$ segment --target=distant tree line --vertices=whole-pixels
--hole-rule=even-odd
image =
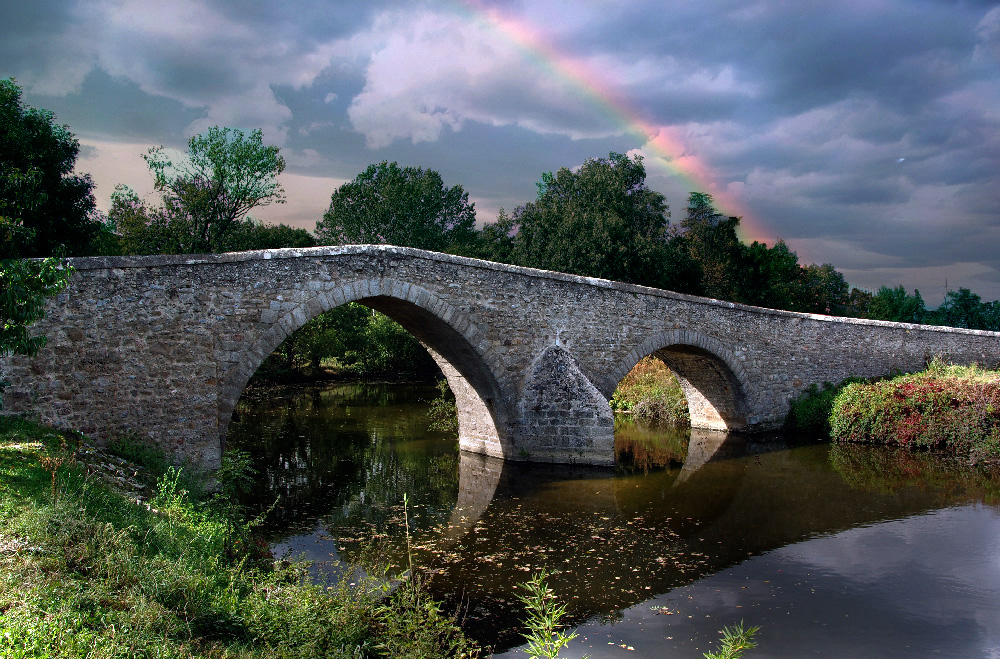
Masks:
[[[5,326],[0,351],[36,350],[38,343],[26,344],[26,327],[37,316],[45,297],[63,286],[67,274],[53,263],[34,265],[23,257],[189,253],[364,243],[394,244],[643,285],[777,309],[1000,331],[1000,302],[985,302],[965,287],[948,293],[937,310],[928,310],[919,292],[884,286],[874,293],[851,287],[831,264],[802,264],[784,242],[743,244],[736,234],[741,218],[720,215],[710,194],[691,192],[681,220],[673,224],[665,196],[648,188],[643,160],[615,153],[588,160],[576,170],[541,173],[535,199],[499,214],[495,221],[477,230],[475,208],[461,185],[447,186],[436,171],[389,162],[374,164],[332,193],[329,208],[317,223],[315,236],[302,228],[261,223],[248,215],[255,208],[286,201],[278,177],[286,166],[277,146],[264,145],[261,132],[215,127],[189,140],[187,152],[174,159],[160,146],[143,155],[154,181],[155,199],[143,199],[127,186],[116,186],[107,217],[97,211],[91,177],[72,173],[80,145],[66,126],[58,126],[52,113],[23,106],[20,88],[10,79],[0,81],[0,283],[0,316]],[[318,373],[331,363],[344,373],[367,377],[434,370],[432,361],[411,336],[387,318],[360,305],[345,305],[307,323],[280,346],[262,370],[274,373]]]

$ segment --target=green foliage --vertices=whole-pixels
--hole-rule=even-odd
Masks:
[[[769,248],[766,244],[755,241],[743,250],[746,263],[747,274],[740,292],[741,302],[769,308],[790,310],[799,303],[801,270],[797,255],[780,239],[774,246]]]
[[[520,586],[527,592],[517,597],[526,607],[527,617],[525,624],[528,631],[524,635],[527,645],[527,652],[531,659],[556,659],[563,648],[578,635],[574,632],[568,633],[559,630],[561,621],[566,616],[566,605],[557,601],[553,591],[546,583],[549,574],[543,569],[533,575],[529,581]]]
[[[170,215],[162,208],[149,206],[129,187],[119,183],[112,194],[109,221],[117,238],[117,242],[112,251],[118,254],[168,254],[183,253],[182,238],[172,225]]]
[[[801,289],[797,304],[792,305],[791,310],[836,315],[843,315],[849,299],[849,286],[841,273],[830,264],[817,265],[811,264],[802,268],[801,277]]]
[[[319,315],[312,319],[283,341],[258,369],[257,379],[277,381],[322,376],[326,367],[333,374],[368,379],[384,377],[424,377],[437,371],[437,366],[427,352],[412,335],[389,317],[358,303],[348,303]],[[324,367],[324,362],[335,362]]]
[[[12,79],[0,79],[0,258],[37,257],[87,254],[100,228],[93,191],[94,185],[89,175],[72,173],[80,147],[78,141],[65,125],[59,127],[52,112],[26,107],[21,100],[21,90]]]
[[[162,203],[157,207],[149,206],[126,186],[117,186],[109,217],[121,239],[123,253],[190,253],[217,252],[259,240],[270,243],[275,237],[301,239],[292,228],[278,229],[276,237],[254,227],[245,216],[255,207],[285,202],[284,191],[276,179],[286,166],[277,146],[264,146],[259,128],[248,135],[238,129],[213,127],[204,134],[195,136],[189,140],[187,153],[174,160],[163,147],[152,148],[143,156],[154,178]]]
[[[980,296],[965,288],[959,288],[958,291],[949,291],[941,305],[935,310],[927,314],[925,322],[929,324],[974,329],[981,329],[995,331],[1000,331],[1000,302],[983,303]]]
[[[868,307],[867,318],[897,322],[918,323],[923,321],[927,313],[923,300],[919,292],[915,290],[912,296],[907,294],[903,286],[899,285],[893,289],[883,285],[872,298]]]
[[[611,153],[608,158],[588,159],[576,172],[563,168],[555,174],[543,173],[536,201],[518,207],[509,218],[502,214],[496,227],[483,234],[500,242],[494,248],[488,244],[482,249],[500,254],[511,248],[511,260],[520,265],[661,287],[686,288],[695,277],[685,252],[670,249],[669,213],[665,198],[647,187],[642,159]]]
[[[454,619],[443,614],[439,605],[429,597],[418,578],[403,581],[383,603],[376,607],[376,615],[380,633],[377,646],[380,656],[404,659],[436,659],[440,657],[479,657],[479,651],[462,635]]]
[[[866,384],[856,383],[848,386],[836,397],[831,416],[831,435],[835,441],[852,441],[899,445],[911,448],[936,448],[967,456],[973,461],[1000,458],[1000,374],[971,367],[950,366],[936,361],[921,373],[899,376],[891,380]]]
[[[444,185],[440,175],[434,170],[410,167],[401,168],[397,163],[384,161],[370,166],[353,180],[341,186],[332,194],[330,206],[316,227],[317,237],[326,244],[391,244],[442,252],[468,249],[475,237],[475,207],[468,200],[468,195],[459,184],[449,188]]]
[[[28,329],[30,325],[44,316],[44,305],[47,298],[56,294],[67,285],[73,270],[54,257],[41,260],[20,260],[8,259],[0,260],[0,329],[0,356],[15,354],[34,356],[47,340],[44,336],[30,336]]]
[[[575,171],[566,168],[541,174],[536,200],[517,207],[510,215],[501,208],[496,221],[474,231],[474,210],[460,186],[445,188],[437,172],[385,162],[373,165],[333,193],[329,209],[316,227],[321,241],[329,243],[389,243],[479,257],[493,261],[628,282],[748,304],[793,311],[1000,330],[1000,301],[986,304],[966,289],[950,293],[939,311],[927,313],[919,293],[884,287],[875,295],[849,286],[843,275],[830,264],[799,264],[797,255],[780,239],[772,247],[762,243],[742,244],[737,232],[742,218],[724,216],[715,209],[712,195],[692,191],[680,228],[670,227],[666,198],[647,187],[642,159],[610,152],[609,157],[589,159]]]
[[[716,299],[742,301],[741,289],[742,283],[748,280],[747,264],[743,253],[744,247],[735,232],[741,218],[735,217],[725,218],[714,209],[712,196],[704,193],[692,192],[689,197],[686,215],[681,224],[691,257],[700,270],[699,293]]]
[[[871,304],[874,296],[867,290],[856,288],[851,288],[843,311],[843,315],[856,318],[869,318]]]
[[[457,434],[459,430],[455,398],[445,378],[439,378],[436,383],[439,395],[431,401],[430,408],[427,413],[430,420],[429,429],[450,434]]]
[[[860,378],[850,378],[836,385],[825,381],[821,388],[815,384],[810,385],[801,394],[791,401],[789,413],[785,422],[786,431],[801,435],[826,438],[831,434],[830,417],[836,398],[847,385],[854,383],[868,382]]]
[[[437,366],[416,339],[400,325],[384,314],[372,311],[359,343],[352,346],[345,354],[345,365],[356,374],[368,377],[381,376],[395,376],[402,372],[411,374],[433,372]]]
[[[150,440],[139,438],[133,435],[122,434],[110,439],[107,446],[108,453],[138,466],[137,474],[147,486],[155,486],[171,465],[163,451]],[[187,478],[188,474],[185,472],[181,487],[190,491],[199,489],[198,483],[192,478]]]
[[[638,420],[649,423],[658,423],[666,425],[680,425],[689,423],[689,414],[687,401],[676,377],[662,361],[652,356],[648,356],[641,359],[619,383],[610,401],[611,408],[617,412],[630,413]]]
[[[742,621],[732,627],[725,627],[722,631],[721,647],[718,652],[708,652],[703,654],[704,659],[740,659],[745,651],[757,646],[753,640],[754,636],[760,631],[760,627],[756,626],[744,628]]]
[[[253,485],[258,473],[253,464],[251,457],[247,452],[234,449],[228,449],[222,459],[222,465],[215,475],[219,482],[220,488],[215,500],[223,502],[226,507],[231,508],[237,506],[240,496],[248,492]]]
[[[425,594],[400,587],[391,598],[382,599],[383,591],[375,588],[323,587],[303,582],[303,566],[277,567],[270,560],[254,560],[255,545],[241,546],[233,540],[245,537],[246,525],[219,508],[194,498],[183,485],[183,471],[169,467],[160,479],[156,495],[148,508],[107,489],[69,461],[58,469],[59,500],[49,497],[50,474],[38,461],[64,440],[64,434],[12,417],[0,417],[0,547],[15,547],[0,554],[0,657],[86,656],[91,657],[341,657],[474,656],[475,648]]]
[[[491,261],[503,263],[514,263],[515,238],[517,231],[517,225],[513,217],[501,207],[498,213],[498,217],[496,222],[484,225],[479,235],[477,243],[477,249],[474,256]]]
[[[289,248],[305,248],[317,246],[316,238],[306,230],[301,228],[295,228],[285,224],[267,224],[248,218],[240,222],[236,223],[233,229],[227,236],[223,246],[223,251],[238,251]]]

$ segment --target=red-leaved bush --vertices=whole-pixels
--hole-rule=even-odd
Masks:
[[[899,376],[891,380],[868,383],[856,383],[845,387],[835,400],[830,418],[832,438],[836,441],[848,441],[893,444],[916,448],[942,449],[959,454],[966,454],[974,461],[1000,457],[1000,373],[982,371],[976,368],[948,366],[933,362],[928,370],[917,374]]]

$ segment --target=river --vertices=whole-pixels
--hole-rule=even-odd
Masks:
[[[508,463],[458,452],[455,439],[427,430],[427,406],[437,392],[433,385],[345,384],[335,386],[290,388],[244,395],[227,445],[248,451],[261,475],[246,501],[256,512],[271,508],[266,525],[274,553],[310,559],[315,579],[361,578],[349,565],[397,574],[408,566],[404,519],[408,521],[413,560],[434,596],[459,615],[468,634],[503,657],[522,656],[520,585],[543,566],[578,635],[561,657],[699,657],[716,646],[721,628],[742,621],[762,628],[750,657],[1000,657],[1000,479],[936,456],[856,446],[681,431],[656,431],[622,422],[616,434],[616,469]]]

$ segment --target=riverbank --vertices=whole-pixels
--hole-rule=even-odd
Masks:
[[[836,387],[814,388],[791,406],[790,425],[797,430],[810,430],[815,433],[827,432],[835,442],[856,442],[900,446],[908,448],[940,451],[967,459],[973,463],[1000,463],[1000,372],[981,369],[975,366],[957,366],[934,360],[924,371],[876,381],[850,381]]]
[[[221,491],[205,494],[197,481],[172,468],[156,452],[128,442],[113,447],[112,455],[102,457],[78,434],[58,431],[15,417],[0,417],[0,656],[16,658],[42,656],[130,657],[476,657],[477,650],[417,585],[407,581],[388,595],[378,581],[325,587],[309,584],[302,565],[274,561],[266,546],[254,538],[255,523],[244,520],[233,495],[248,473],[237,455],[220,472]]]

